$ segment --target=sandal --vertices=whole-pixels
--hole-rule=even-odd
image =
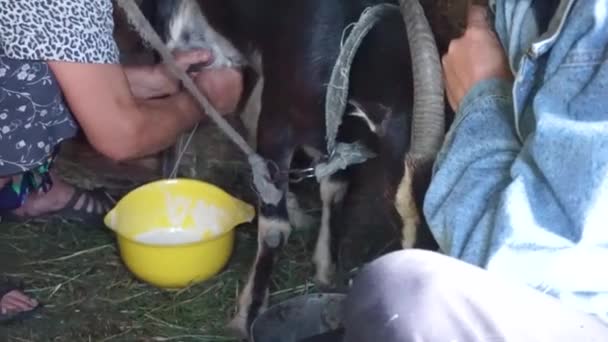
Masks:
[[[32,317],[35,312],[42,308],[42,304],[38,302],[38,305],[31,309],[26,311],[21,311],[10,313],[2,314],[0,311],[0,324],[5,324],[12,323],[16,321],[22,321]],[[0,285],[0,299],[4,298],[7,294],[15,290],[23,292],[23,286],[7,282]]]
[[[96,225],[103,224],[103,218],[113,207],[116,203],[116,200],[102,188],[87,190],[75,188],[74,194],[62,209],[50,213],[37,216],[17,215],[11,212],[1,214],[1,222],[20,222],[45,219],[56,216],[78,221],[87,224]]]

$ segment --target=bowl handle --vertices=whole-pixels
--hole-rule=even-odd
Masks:
[[[116,231],[117,212],[116,208],[113,208],[105,215],[104,220],[104,224],[110,229],[114,231]]]
[[[234,226],[236,226],[247,222],[251,222],[255,217],[255,210],[253,206],[243,201],[236,199],[237,203],[237,210],[238,214],[233,218],[235,219]]]

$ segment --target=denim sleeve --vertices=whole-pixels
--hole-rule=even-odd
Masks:
[[[511,83],[496,78],[479,83],[465,96],[436,161],[433,179],[426,195],[424,207],[424,214],[443,252],[477,265],[484,264],[488,255],[496,210],[503,190],[510,182],[509,170],[521,147],[514,129],[511,93]]]
[[[526,284],[558,298],[566,304],[597,316],[608,324],[608,277],[604,271],[608,261],[608,21],[608,0],[577,0],[560,4],[561,19],[550,23],[551,34],[545,34],[523,54],[508,53],[517,64],[517,73],[513,86],[496,80],[482,82],[467,95],[436,162],[433,179],[424,202],[424,214],[444,253],[484,268],[508,280]],[[506,0],[496,8],[523,3]],[[526,46],[515,42],[506,46]],[[513,23],[506,31],[513,33]]]

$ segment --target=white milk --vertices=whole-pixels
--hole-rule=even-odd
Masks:
[[[137,235],[135,239],[137,242],[145,244],[166,245],[177,245],[198,242],[202,239],[202,235],[200,231],[190,229],[186,230],[179,228],[172,228],[168,229],[157,229]]]
[[[182,226],[187,216],[193,201],[193,200],[187,197],[181,196],[175,196],[168,194],[165,197],[165,201],[166,205],[167,215],[171,225],[174,227],[178,227]]]
[[[173,196],[169,194],[165,195],[167,216],[172,227],[163,229],[155,229],[138,235],[135,239],[138,243],[161,245],[176,245],[197,242],[201,241],[203,236],[211,233],[211,237],[215,237],[220,235],[225,231],[222,229],[230,218],[224,210],[208,204],[201,200],[195,201],[187,197],[181,196]],[[189,214],[193,218],[195,229],[185,229],[181,228]]]
[[[211,232],[212,236],[217,236],[223,233],[225,224],[229,221],[229,217],[224,209],[208,204],[203,200],[194,200],[187,197],[166,195],[166,200],[167,216],[172,227],[181,227],[186,219],[191,216],[194,222],[195,230],[201,234],[205,234]]]
[[[223,233],[224,224],[229,218],[224,210],[211,205],[207,205],[204,201],[197,201],[194,206],[191,212],[195,227],[201,227],[200,229],[205,231],[210,230],[213,236],[217,236]]]

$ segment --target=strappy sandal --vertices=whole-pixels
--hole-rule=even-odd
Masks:
[[[2,314],[0,311],[0,324],[5,324],[12,323],[16,321],[22,321],[32,317],[38,310],[42,308],[42,304],[38,302],[38,305],[30,310],[8,313]],[[0,300],[9,293],[13,291],[18,291],[23,292],[23,286],[14,284],[9,282],[4,283],[0,284]]]
[[[74,193],[63,209],[49,213],[37,216],[17,215],[11,212],[2,214],[2,222],[19,222],[40,220],[52,217],[60,217],[92,225],[98,225],[103,224],[103,217],[112,209],[116,202],[114,198],[102,188],[98,188],[91,190],[87,190],[76,188]]]
[[[116,200],[102,188],[99,188],[91,190],[84,190],[76,188],[75,192],[64,208],[52,214],[71,219],[73,219],[84,223],[97,224],[102,224],[104,216],[111,210],[116,203]]]

